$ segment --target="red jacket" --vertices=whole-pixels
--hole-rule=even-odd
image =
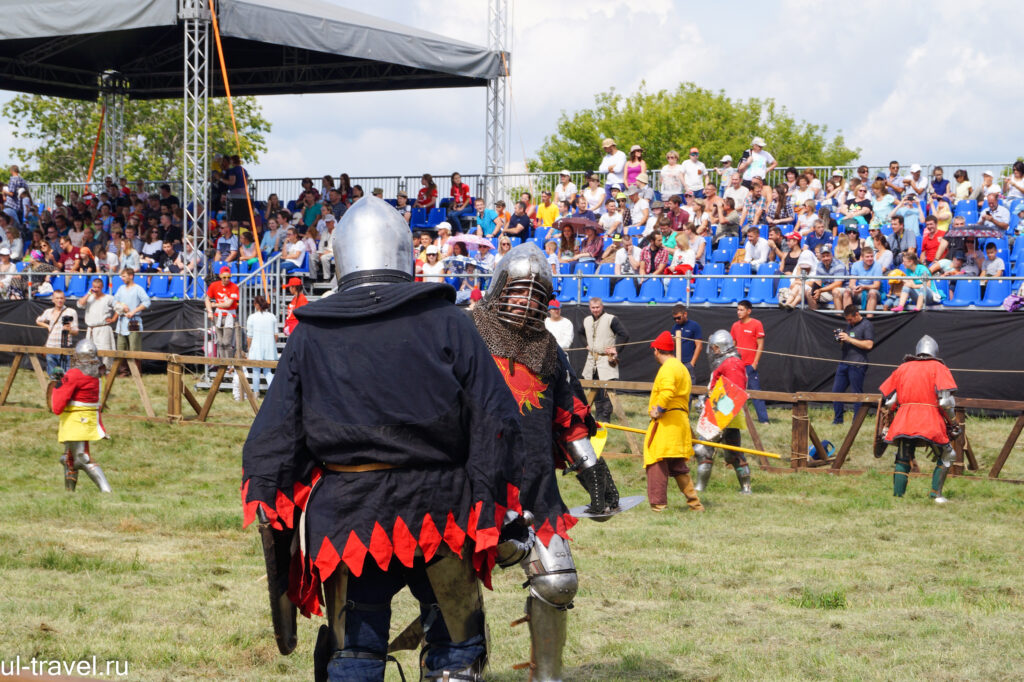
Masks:
[[[948,368],[938,359],[908,359],[895,370],[880,386],[880,391],[887,400],[895,392],[898,408],[885,440],[891,442],[898,438],[920,438],[936,444],[949,443],[945,421],[938,403],[937,390],[955,390],[957,386]]]
[[[70,401],[75,401],[85,403],[98,403],[100,399],[100,382],[98,378],[86,375],[77,368],[72,368],[65,374],[61,383],[53,389],[51,398],[53,414],[60,415]]]
[[[298,324],[298,320],[294,314],[296,309],[307,304],[309,302],[301,291],[293,297],[286,310],[286,319],[284,327],[284,331],[286,335],[290,335]]]
[[[745,390],[746,386],[747,378],[743,361],[739,357],[732,356],[725,359],[713,372],[709,383],[709,387],[714,387],[719,377],[723,376],[734,384],[739,388]]]

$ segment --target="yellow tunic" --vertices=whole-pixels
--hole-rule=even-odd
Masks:
[[[661,366],[654,381],[648,405],[648,410],[656,405],[667,411],[656,422],[652,421],[648,427],[644,442],[644,467],[649,466],[665,458],[688,458],[694,455],[688,411],[688,404],[691,388],[691,379],[688,371],[682,363],[674,357],[670,357]],[[657,423],[657,430],[652,440],[651,431]]]
[[[104,438],[106,434],[102,427],[99,417],[98,405],[93,405],[70,402],[59,416],[58,442],[95,441]]]

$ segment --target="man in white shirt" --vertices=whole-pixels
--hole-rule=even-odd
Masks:
[[[619,213],[616,199],[608,199],[605,205],[605,213],[600,217],[598,221],[602,228],[604,234],[611,235],[621,232],[623,216]]]
[[[613,188],[619,190],[624,189],[624,170],[626,162],[626,156],[624,152],[618,150],[615,141],[610,138],[605,138],[602,143],[605,154],[599,167],[599,172],[606,173],[605,188],[606,196],[613,196]]]
[[[674,150],[670,150],[666,155],[667,164],[660,170],[661,194],[665,197],[675,194],[680,195],[683,193],[683,166],[678,164],[679,154]]]
[[[744,245],[744,262],[750,264],[752,273],[756,273],[760,265],[765,264],[768,260],[770,251],[768,241],[760,238],[759,228],[755,227],[750,227],[747,231],[748,240]]]
[[[910,168],[910,174],[903,178],[904,192],[904,197],[908,193],[912,193],[920,197],[926,197],[929,186],[928,180],[923,176],[921,166],[915,162]]]
[[[707,175],[707,169],[704,163],[699,160],[699,152],[698,148],[694,147],[689,150],[689,158],[681,163],[684,177],[684,191],[693,193],[695,198],[704,198],[704,188]]]
[[[614,235],[612,243],[612,247],[614,250],[614,273],[616,277],[623,277],[632,275],[638,273],[640,268],[641,249],[633,244],[631,240],[620,235]]]
[[[549,317],[544,321],[545,327],[554,337],[560,348],[566,350],[571,347],[574,330],[572,322],[568,319],[561,316],[560,309],[560,304],[557,300],[552,299],[549,304],[548,308],[549,312]]]
[[[764,150],[765,140],[759,136],[752,139],[751,148],[745,151],[740,164],[737,170],[743,173],[742,178],[744,186],[749,188],[751,181],[755,178],[765,179],[768,173],[777,166],[777,162],[771,154]]]
[[[104,285],[102,279],[96,278],[91,281],[91,288],[87,295],[78,299],[76,303],[77,307],[85,310],[86,338],[96,344],[97,350],[115,351],[115,338],[112,323],[117,320],[117,315],[114,309],[114,297],[104,292]],[[102,361],[109,371],[112,364],[113,358],[103,356]]]
[[[723,198],[732,198],[734,202],[735,207],[741,208],[745,202],[750,190],[742,184],[742,177],[738,172],[734,172],[730,176],[728,188],[724,192]]]
[[[627,191],[629,197],[630,209],[631,225],[625,226],[628,228],[645,226],[650,215],[650,205],[647,199],[643,198],[640,194],[639,186],[631,185]]]

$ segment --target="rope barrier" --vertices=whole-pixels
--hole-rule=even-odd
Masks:
[[[181,329],[155,329],[151,330],[145,329],[139,331],[140,334],[157,333],[170,333],[193,332],[201,332],[206,331],[202,328],[185,328]],[[34,329],[43,329],[39,325],[32,324],[14,323],[10,322],[0,321],[0,325],[5,326]],[[110,325],[113,329],[113,325]]]

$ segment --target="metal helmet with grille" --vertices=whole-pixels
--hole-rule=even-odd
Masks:
[[[934,358],[938,357],[939,348],[937,343],[933,338],[928,335],[924,335],[917,343],[915,350],[915,355],[920,356],[929,356]]]
[[[333,233],[332,245],[340,289],[383,283],[412,281],[414,276],[414,260],[411,230],[403,218],[390,204],[374,196],[364,196],[354,203],[345,213]]]
[[[729,331],[723,329],[719,329],[712,333],[708,340],[709,361],[713,369],[717,367],[726,357],[733,356],[738,356],[736,349],[735,342]]]
[[[547,317],[547,308],[554,288],[550,265],[542,252],[533,242],[517,245],[504,255],[495,269],[486,297],[485,304],[494,308],[499,319],[511,327],[541,331],[545,329],[544,322]]]
[[[98,355],[98,349],[95,343],[88,339],[82,339],[75,345],[72,357],[72,367],[77,368],[85,374],[94,377],[99,377],[101,372],[100,368],[102,363]]]

